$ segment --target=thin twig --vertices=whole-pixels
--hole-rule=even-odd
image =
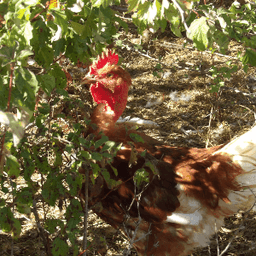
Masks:
[[[41,225],[40,223],[40,219],[38,213],[37,214],[36,202],[34,198],[33,202],[33,206],[32,211],[35,217],[36,222],[39,233],[39,234],[41,237],[45,248],[46,254],[50,256],[51,255],[50,251],[50,247],[49,249],[47,241],[44,235],[44,231],[45,231]]]
[[[136,182],[134,182],[134,197],[128,209],[128,212],[136,199],[137,203],[138,219],[136,226],[133,234],[131,239],[128,235],[128,232],[125,226],[125,222],[124,224],[124,228],[127,235],[129,239],[129,244],[128,248],[124,254],[124,255],[128,256],[132,247],[133,247],[133,244],[138,242],[139,241],[143,239],[150,234],[151,234],[151,224],[150,224],[148,232],[142,236],[137,239],[136,238],[137,233],[139,229],[139,227],[142,221],[142,219],[140,215],[140,211],[139,208],[141,197],[143,193],[146,189],[148,187],[149,183],[144,186],[142,190],[139,194],[136,194]]]
[[[7,111],[11,110],[10,109],[11,94],[12,90],[12,85],[13,75],[15,63],[13,61],[10,65],[11,72],[10,73],[9,87],[8,98],[7,107]]]
[[[150,56],[150,55],[140,52],[138,49],[132,49],[136,52],[145,57],[157,62],[158,63],[167,68],[170,68],[171,66],[171,65],[168,65],[163,62],[160,61],[160,60]],[[198,72],[199,71],[190,67],[185,67],[181,66],[176,63],[173,63],[172,66],[174,66],[177,68],[182,69],[186,69],[186,70]]]
[[[137,233],[139,229],[140,224],[142,220],[142,219],[140,215],[139,207],[140,195],[137,202],[138,216],[138,221],[137,221],[135,229],[131,239],[130,238],[128,249],[126,250],[126,254],[124,255],[128,256],[130,253],[131,249],[133,246],[133,244],[135,240]],[[127,231],[126,233],[128,234]],[[135,196],[136,198],[136,195]],[[125,224],[124,225],[125,227]]]
[[[9,179],[11,186],[12,194],[11,192],[13,204],[12,205],[12,209],[13,215],[15,210],[14,208],[14,204],[15,206],[14,201],[14,194],[13,187],[13,183],[11,178],[9,178]],[[15,255],[13,253],[13,247],[14,245],[13,240],[13,236],[11,236],[11,256]]]
[[[87,231],[88,221],[87,223],[88,215],[88,195],[89,179],[89,169],[87,168],[85,168],[85,175],[86,179],[85,184],[85,192],[84,190],[85,196],[85,204],[84,221],[84,230],[83,245],[83,249],[84,251],[83,256],[86,256],[87,239]]]
[[[187,46],[177,44],[164,41],[165,42],[159,42],[157,43],[163,46],[171,48],[188,49],[196,51],[198,51],[195,47],[189,46],[185,45]],[[236,57],[223,54],[217,52],[213,52],[208,50],[206,50],[201,53],[203,54],[209,54],[216,55],[222,57],[238,60],[238,58]]]
[[[255,120],[256,120],[256,113],[249,108],[243,105],[239,104],[239,106],[244,108],[251,112],[254,116]]]
[[[43,9],[33,17],[30,21],[30,22],[34,22],[42,13],[47,11],[49,7],[49,5],[45,7],[42,6]]]
[[[133,21],[133,19],[129,17],[125,17],[120,15],[119,16],[116,12],[115,16],[116,16],[123,20],[127,20],[131,22]]]
[[[218,235],[217,230],[218,232],[216,223],[215,221],[215,231],[216,237],[217,251],[217,256],[221,256],[219,254],[219,248]]]
[[[127,12],[128,10],[129,9],[125,6],[121,6],[113,5],[109,7],[112,8],[110,9],[116,10],[123,13],[123,12]],[[118,16],[116,13],[115,16]]]
[[[210,115],[208,127],[208,131],[207,135],[206,146],[205,146],[207,149],[209,144],[210,138],[211,125],[213,114],[213,108],[212,106],[210,114],[208,115]]]
[[[141,55],[155,61],[162,65],[166,67],[167,67],[169,66],[164,63],[155,58],[150,56],[151,55],[145,54],[136,49],[134,50],[139,53]]]
[[[148,229],[148,232],[142,236],[138,238],[138,239],[133,242],[133,243],[137,243],[139,241],[143,239],[147,236],[151,234],[151,222]]]
[[[208,246],[208,252],[209,256],[211,256],[211,252],[209,244]]]
[[[172,0],[173,3],[180,13],[181,19],[182,22],[188,34],[190,33],[190,31],[185,21],[185,15],[184,17],[185,12],[184,11],[180,6],[176,0]]]
[[[93,244],[92,242],[86,249],[81,252],[78,256],[83,256],[83,253],[89,250],[90,248]]]

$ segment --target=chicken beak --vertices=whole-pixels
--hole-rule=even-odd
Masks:
[[[81,85],[87,84],[91,84],[97,82],[97,80],[92,76],[88,75],[84,77],[81,83]]]
[[[106,89],[111,91],[112,94],[113,92],[114,94],[115,90],[116,85],[114,83],[114,85],[110,83],[109,83],[108,79],[104,78],[95,78],[95,77],[90,75],[86,75],[83,79],[81,83],[81,85],[87,85],[96,84],[94,83],[98,82]]]

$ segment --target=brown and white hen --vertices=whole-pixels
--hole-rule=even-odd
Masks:
[[[105,167],[109,172],[112,179],[119,181],[119,185],[114,189],[110,188],[105,180],[100,175],[95,181],[95,185],[89,192],[89,205],[93,207],[94,212],[112,226],[120,229],[124,232],[136,249],[139,255],[174,256],[189,254],[196,247],[206,246],[209,242],[210,237],[224,224],[224,218],[234,214],[240,209],[249,209],[254,203],[256,188],[256,127],[226,145],[222,145],[210,148],[198,148],[172,147],[162,143],[144,134],[129,130],[125,125],[116,125],[117,120],[125,109],[131,78],[128,72],[118,66],[118,55],[110,51],[103,53],[91,67],[90,74],[96,82],[92,84],[90,90],[94,100],[99,104],[94,111],[90,120],[98,126],[97,130],[90,129],[89,132],[101,136],[101,131],[111,140],[122,144],[122,148],[118,152],[111,164]],[[138,187],[134,181],[134,176],[144,169],[148,174],[148,184]],[[133,142],[134,133],[141,135],[143,142]],[[149,165],[155,165],[155,172]],[[119,171],[116,177],[113,169]],[[141,157],[141,152],[147,152]]]

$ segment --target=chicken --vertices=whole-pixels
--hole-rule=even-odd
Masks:
[[[95,179],[95,183],[90,185],[89,196],[89,205],[97,215],[115,228],[122,230],[136,249],[139,255],[155,255],[159,256],[174,255],[187,255],[196,247],[202,247],[208,245],[210,237],[224,224],[224,217],[235,214],[239,209],[248,210],[253,204],[255,199],[253,194],[256,190],[256,127],[226,145],[221,145],[210,148],[197,148],[173,147],[162,143],[144,134],[129,129],[123,125],[116,125],[116,121],[125,109],[131,78],[128,72],[118,66],[118,55],[109,51],[101,56],[90,68],[90,74],[93,78],[90,90],[93,98],[98,104],[91,116],[91,121],[97,125],[97,129],[90,128],[89,133],[94,133],[98,139],[103,133],[112,141],[123,144],[111,163],[105,166],[113,180],[118,181],[115,189],[100,175]],[[133,177],[146,174],[148,181],[140,183]],[[142,139],[133,139],[140,135]],[[117,176],[115,170],[119,171]]]

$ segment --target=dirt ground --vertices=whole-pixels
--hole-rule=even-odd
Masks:
[[[174,146],[209,147],[224,143],[248,130],[255,123],[256,113],[255,107],[256,101],[256,68],[250,68],[246,74],[236,56],[238,51],[243,51],[242,46],[235,42],[231,42],[227,55],[222,55],[217,53],[206,52],[202,53],[194,49],[192,44],[184,38],[176,38],[169,32],[152,35],[150,39],[140,38],[132,28],[128,34],[120,33],[118,40],[122,40],[122,47],[116,45],[116,50],[123,59],[122,63],[132,77],[132,86],[129,92],[128,104],[123,116],[137,117],[155,122],[159,126],[153,127],[143,127],[139,129],[159,140]],[[212,242],[208,247],[198,249],[190,256],[241,255],[256,255],[256,214],[252,212],[243,213],[241,212],[225,220],[225,226],[212,238]],[[87,255],[100,255],[99,252],[104,252],[108,255],[121,255],[128,243],[120,232],[116,231],[91,212],[89,219],[89,240],[96,238]],[[37,231],[33,214],[29,218],[21,216],[24,231],[19,239],[13,241],[14,245],[14,255],[46,255],[39,235]],[[220,69],[229,63],[238,66],[238,71],[232,74],[230,79],[221,77],[224,84],[219,93],[210,93],[211,86],[214,82],[210,70],[213,65]],[[0,256],[11,255],[12,242],[9,234],[0,233]],[[54,214],[62,215],[56,208],[49,210]],[[221,254],[229,243],[230,244],[225,253]],[[105,237],[105,242],[100,241],[99,237]],[[135,250],[131,255],[136,255]],[[78,94],[79,90],[74,89]]]

